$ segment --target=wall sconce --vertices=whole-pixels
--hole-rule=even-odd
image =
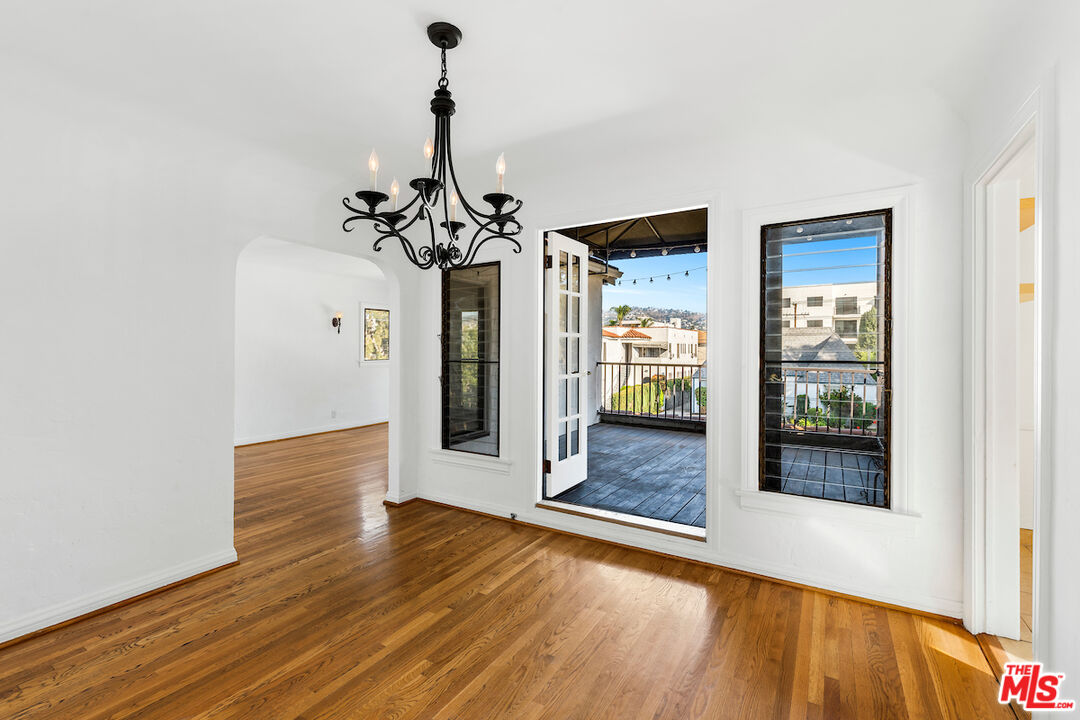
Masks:
[[[339,335],[341,332],[341,328],[343,316],[342,312],[338,312],[332,319],[332,327],[336,328]]]

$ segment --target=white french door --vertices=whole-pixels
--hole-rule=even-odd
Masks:
[[[547,478],[547,497],[553,497],[585,480],[587,476],[586,379],[587,375],[586,362],[588,342],[588,250],[585,244],[552,232],[547,235],[551,266],[546,272],[546,337],[547,407],[546,448],[551,470]]]

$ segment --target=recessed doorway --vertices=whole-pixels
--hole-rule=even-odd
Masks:
[[[695,537],[705,536],[707,498],[707,208],[697,208],[563,228],[545,233],[545,410],[543,506]]]

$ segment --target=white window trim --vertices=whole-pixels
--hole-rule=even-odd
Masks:
[[[359,314],[360,337],[359,342],[359,361],[362,366],[376,366],[389,364],[390,360],[394,355],[394,315],[388,303],[361,302]],[[390,356],[386,359],[380,359],[370,360],[365,358],[366,329],[365,320],[367,309],[378,310],[384,310],[390,313]]]
[[[743,212],[743,269],[744,285],[743,308],[743,447],[741,465],[741,488],[737,493],[741,507],[750,510],[781,513],[878,527],[908,534],[919,517],[914,489],[908,473],[909,431],[909,358],[912,351],[908,323],[910,269],[913,265],[910,219],[915,190],[910,186],[747,210]],[[891,363],[892,411],[890,489],[891,508],[885,509],[762,491],[758,487],[760,280],[760,231],[766,225],[884,209],[892,209],[892,326]]]

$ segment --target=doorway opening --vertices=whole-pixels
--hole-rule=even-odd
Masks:
[[[544,506],[697,538],[703,537],[706,524],[707,335],[707,207],[558,229],[545,234],[545,299]]]
[[[992,168],[976,183],[976,248],[982,252],[983,342],[975,346],[984,353],[985,375],[974,393],[985,414],[985,441],[981,450],[985,488],[985,541],[980,555],[984,563],[985,600],[983,629],[989,634],[986,640],[998,664],[1033,660],[1033,633],[1037,622],[1035,596],[1035,561],[1038,533],[1037,470],[1039,399],[1039,271],[1041,243],[1037,209],[1039,168],[1034,120],[1015,137]]]

